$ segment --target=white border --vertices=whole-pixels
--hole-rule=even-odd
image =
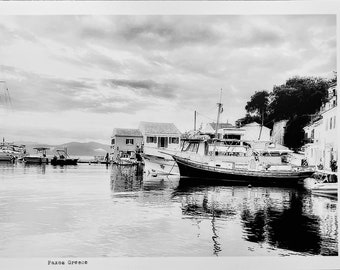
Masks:
[[[103,15],[123,15],[127,14],[136,15],[156,15],[160,14],[167,15],[188,15],[209,14],[213,15],[248,14],[246,15],[255,14],[261,15],[268,14],[334,14],[339,11],[339,0],[317,1],[310,0],[290,1],[286,1],[0,1],[0,15],[51,15],[55,14],[76,15],[84,14]]]
[[[337,33],[339,37],[340,22],[339,18],[340,8],[340,1],[310,1],[263,1],[259,2],[251,1],[229,1],[225,2],[217,1],[213,2],[197,1],[165,1],[161,2],[155,1],[83,1],[38,1],[34,2],[28,1],[0,1],[0,15],[73,15],[88,14],[97,15],[157,15],[161,14],[168,15],[221,15],[242,14],[246,15],[255,14],[259,15],[296,14],[337,14]],[[0,269],[110,269],[114,270],[123,269],[137,270],[142,269],[150,270],[157,269],[167,270],[186,269],[262,269],[273,269],[278,270],[285,269],[340,269],[340,256],[320,256],[316,257],[310,256],[303,257],[297,256],[290,257],[221,257],[217,258],[211,257],[204,258],[200,257],[179,257],[173,258],[169,257],[125,258],[78,258],[88,260],[89,265],[73,266],[48,266],[47,261],[54,258],[0,258]],[[58,258],[62,260],[74,259],[76,258]],[[338,64],[340,52],[337,57]]]

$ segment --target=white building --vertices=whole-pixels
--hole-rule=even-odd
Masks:
[[[217,124],[213,122],[211,123],[209,123],[205,124],[205,126],[199,130],[201,134],[204,134],[209,135],[213,137],[215,135],[216,131]],[[235,128],[232,124],[228,123],[219,123],[218,128],[218,132],[219,136],[221,136],[220,133],[221,135],[220,131],[224,129]]]
[[[275,122],[273,126],[271,137],[271,139],[273,143],[277,143],[281,145],[284,145],[284,138],[286,127],[288,120],[280,120],[282,121]]]
[[[149,147],[154,148],[158,148],[174,150],[179,148],[180,142],[181,133],[173,123],[166,123],[144,122],[140,122],[139,129],[143,136],[144,145],[144,149]]]
[[[222,128],[218,130],[218,134],[219,138],[224,139],[229,139],[244,140],[245,130],[246,129],[240,128],[239,128],[231,126],[231,127]]]
[[[271,137],[270,136],[270,129],[264,126],[262,126],[262,132],[261,129],[261,125],[255,122],[254,122],[247,124],[242,127],[245,131],[243,138],[243,140],[250,141],[258,141],[256,140],[263,141],[270,141]]]
[[[154,172],[162,174],[179,174],[179,170],[177,166],[175,161],[169,155],[162,152],[163,151],[168,152],[166,150],[178,151],[180,147],[180,143],[181,133],[173,123],[140,122],[139,129],[143,136],[144,145],[143,149],[144,153],[143,155],[145,164],[145,166],[149,172]]]
[[[115,162],[118,158],[118,157],[122,157],[135,158],[136,156],[136,152],[141,148],[143,141],[143,137],[141,132],[137,129],[136,129],[115,128],[113,131],[111,138],[111,141],[112,157]]]
[[[322,105],[318,114],[309,125],[304,128],[305,136],[307,143],[304,147],[305,149],[305,154],[307,161],[309,165],[322,165],[324,169],[330,170],[330,162],[333,160],[338,161],[337,136],[336,120],[337,110],[337,96],[336,83],[329,88],[328,95],[328,99],[326,103]]]

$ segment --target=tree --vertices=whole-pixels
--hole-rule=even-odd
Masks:
[[[321,78],[311,77],[294,77],[286,81],[286,86],[296,89],[298,92],[298,99],[299,105],[297,109],[297,115],[314,114],[321,106],[326,100],[329,86],[329,81]]]
[[[308,123],[312,115],[318,112],[321,106],[327,99],[328,89],[331,84],[337,82],[337,74],[335,73],[333,78],[329,80],[316,77],[300,77],[296,76],[289,79],[283,85],[275,85],[272,92],[269,93],[264,90],[256,92],[247,103],[245,107],[247,113],[245,117],[238,120],[239,123],[244,124],[256,118],[261,120],[262,127],[265,122],[267,124],[282,120],[288,120],[285,137],[285,146],[292,148],[300,148],[303,144],[303,137],[304,133],[303,129]]]
[[[305,135],[303,128],[304,127],[309,123],[310,119],[310,117],[306,115],[302,116],[297,116],[293,118],[290,119],[287,123],[286,127],[286,131],[284,135],[284,141],[286,146],[292,149],[296,150],[300,148],[304,143],[304,133]]]
[[[246,103],[248,104],[244,107],[248,113],[255,113],[260,117],[261,121],[261,127],[259,135],[259,139],[260,139],[262,131],[265,115],[267,111],[269,100],[269,94],[266,90],[262,90],[262,91],[255,92],[255,94],[251,96],[251,100]]]
[[[284,140],[287,147],[293,148],[297,149],[303,145],[304,128],[308,123],[312,115],[318,111],[327,98],[327,94],[330,83],[330,81],[321,78],[311,77],[297,77],[297,76],[287,80],[285,84],[280,86],[274,86],[272,94],[272,100],[269,106],[269,117],[275,121],[288,120]]]
[[[245,117],[241,118],[236,121],[236,126],[241,127],[247,124],[254,122],[260,122],[261,120],[262,119],[258,116],[253,116],[248,113],[247,113]]]
[[[297,113],[299,105],[299,92],[294,88],[288,87],[283,85],[281,86],[274,86],[272,94],[272,100],[268,107],[269,113],[269,117],[275,121],[286,120],[293,116]]]

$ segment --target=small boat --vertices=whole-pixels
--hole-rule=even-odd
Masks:
[[[111,164],[111,159],[109,154],[108,153],[105,155],[100,155],[94,156],[94,160],[93,163],[102,164]]]
[[[142,164],[143,162],[143,161],[140,154],[135,151],[122,151],[113,159],[113,163],[115,164],[122,165],[135,165]]]
[[[312,175],[313,181],[313,183],[309,186],[312,193],[312,194],[321,195],[337,196],[338,194],[338,184],[337,173],[328,171],[318,170]]]
[[[25,145],[16,145],[13,143],[5,142],[5,140],[4,138],[1,144],[0,142],[0,162],[14,162],[17,160],[18,160],[22,159],[25,154],[26,150],[25,149]]]
[[[140,163],[135,159],[130,157],[126,157],[122,156],[123,157],[117,157],[117,158],[114,162],[115,164],[122,165],[136,165]]]
[[[11,162],[11,163],[15,161],[15,156],[12,154],[4,151],[0,151],[0,162]]]
[[[50,148],[42,147],[35,147],[37,148],[32,148],[36,150],[37,154],[35,155],[26,155],[23,159],[23,161],[27,164],[48,164],[49,161],[46,155],[47,150],[51,149]]]
[[[55,166],[58,165],[64,166],[65,165],[77,165],[78,161],[78,158],[70,158],[67,152],[67,151],[66,147],[65,149],[60,149],[56,150],[57,154],[51,160],[51,165]]]

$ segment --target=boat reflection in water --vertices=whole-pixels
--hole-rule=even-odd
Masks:
[[[154,177],[151,175],[147,175],[144,171],[144,166],[139,164],[140,165],[129,165],[125,166],[113,164],[111,170],[111,189],[114,193],[125,192],[148,191],[170,189],[177,187],[179,179],[179,176],[170,176],[162,175],[159,177]]]
[[[143,167],[140,165],[121,165],[113,164],[111,170],[111,190],[114,192],[119,192],[138,191],[141,189],[143,182]]]
[[[128,227],[129,234],[124,235],[129,244],[135,243],[133,239],[139,239],[137,243],[142,243],[137,253],[159,256],[269,256],[306,255],[338,255],[337,238],[337,200],[324,197],[315,196],[301,187],[254,187],[240,186],[218,182],[207,185],[194,179],[171,176],[152,177],[143,171],[143,167],[112,165],[110,177],[112,202],[115,214],[124,211],[124,215],[117,215],[115,219],[116,224],[123,220],[121,226],[116,225],[116,229]]]
[[[26,173],[30,173],[34,170],[38,175],[41,174],[45,174],[46,172],[46,166],[49,166],[44,163],[39,164],[29,163],[24,163],[22,164],[23,168],[23,171],[26,175]]]
[[[173,198],[182,198],[182,213],[185,218],[195,219],[198,223],[209,218],[211,222],[211,236],[214,255],[224,255],[222,250],[231,244],[234,235],[228,234],[229,239],[224,237],[226,227],[231,231],[235,231],[234,236],[238,233],[235,227],[237,223],[242,229],[241,235],[242,239],[249,243],[248,250],[260,249],[273,250],[280,250],[279,255],[301,254],[312,255],[338,255],[337,238],[337,201],[312,195],[306,191],[293,188],[267,187],[221,186],[203,186],[191,185],[188,179],[183,179],[173,194]]]

